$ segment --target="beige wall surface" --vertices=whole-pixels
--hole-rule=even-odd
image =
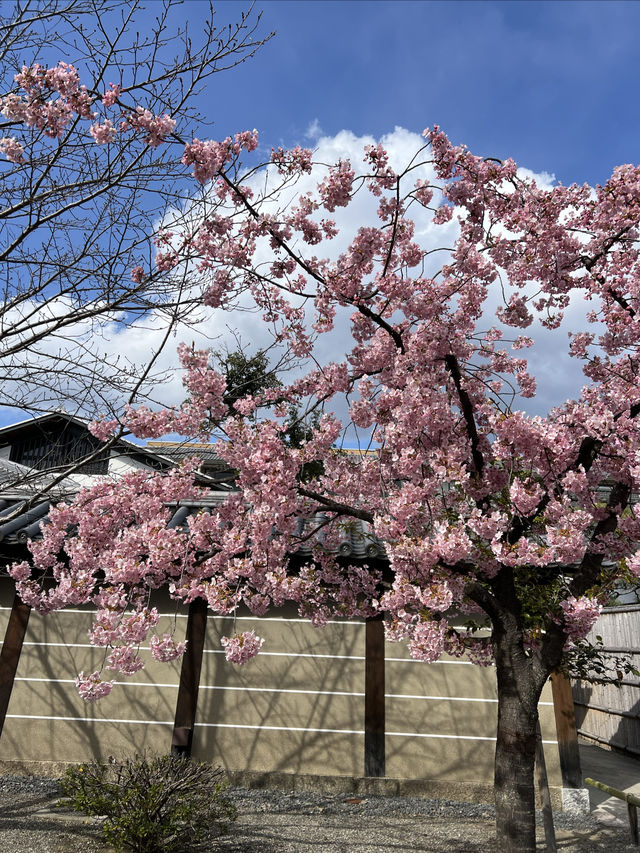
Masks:
[[[265,641],[259,656],[241,667],[226,662],[219,638],[234,631],[234,618],[209,616],[194,742],[194,756],[233,770],[276,771],[329,775],[363,775],[365,624],[357,622],[332,623],[318,630],[291,611],[264,618],[238,617],[235,630],[254,629]],[[181,663],[160,664],[142,649],[147,668],[129,678],[115,674],[117,683],[109,697],[87,705],[78,697],[73,680],[79,671],[90,672],[102,666],[105,650],[90,646],[87,635],[92,613],[75,608],[41,617],[32,613],[2,739],[2,759],[26,761],[77,761],[146,749],[165,753],[170,746]],[[391,778],[489,782],[492,778],[497,699],[494,669],[477,667],[464,660],[446,658],[432,665],[411,660],[404,644],[386,644],[386,773]],[[550,784],[561,784],[550,687],[542,695],[540,713]],[[182,639],[186,626],[186,611],[162,595],[155,603],[162,616],[157,632],[173,630]],[[0,580],[0,640],[4,634],[13,595],[10,582]]]

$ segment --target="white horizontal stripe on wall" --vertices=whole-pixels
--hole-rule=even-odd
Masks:
[[[358,697],[365,697],[365,692],[313,690],[286,688],[263,688],[244,686],[207,685],[200,683],[199,690],[214,690],[219,691],[282,694],[324,695]],[[459,697],[430,695],[404,694],[395,694],[385,693],[385,698],[427,701],[493,703],[498,704],[498,698]],[[114,685],[128,687],[161,688],[178,688],[179,683],[169,683],[126,681],[114,681]],[[15,681],[71,684],[75,684],[75,679],[65,679],[34,677],[16,677]],[[553,707],[553,702],[540,701],[539,705]]]
[[[495,698],[460,697],[444,696],[419,695],[405,694],[389,694],[385,693],[385,698],[420,700],[433,701],[471,702],[484,703],[493,703],[497,704],[499,700]],[[537,704],[540,706],[548,706],[553,707],[554,702],[541,701]]]
[[[262,622],[287,623],[299,623],[311,626],[311,620],[297,617],[247,616],[222,615],[208,612],[209,618],[216,620],[231,620],[252,622],[258,624]],[[360,627],[366,625],[365,620],[349,619],[329,620],[324,624],[331,625],[351,626]],[[98,611],[89,609],[69,608],[51,611],[60,614],[76,614],[93,615]],[[159,614],[159,619],[188,619],[188,613],[171,613],[169,614]],[[0,611],[9,611],[13,608],[6,606],[0,606]],[[466,626],[454,626],[454,630],[466,630]],[[479,638],[485,634],[478,633]],[[485,630],[490,633],[490,627]],[[479,629],[481,633],[485,629]]]
[[[320,733],[330,733],[360,735],[365,735],[364,730],[318,729],[314,728],[248,725],[244,725],[220,723],[201,723],[195,722],[195,728],[202,727],[260,730]],[[413,737],[454,740],[483,741],[496,741],[496,736],[472,736],[406,732],[385,732],[385,736],[402,737]],[[557,745],[557,740],[542,740],[543,744]]]
[[[196,723],[195,728],[223,728],[241,730],[256,730],[313,733],[330,733],[354,735],[365,735],[364,730],[350,730],[317,728],[230,724],[222,723]],[[21,715],[7,714],[8,718],[27,720],[67,721],[89,723],[139,724],[140,725],[161,725],[174,726],[173,722],[163,721],[120,719],[92,718],[61,716],[61,717],[41,715]],[[495,741],[496,737],[433,734],[427,733],[399,732],[386,732],[386,736],[401,737],[413,737],[454,740],[487,741]],[[543,744],[558,745],[556,740],[543,740]]]
[[[261,651],[259,656],[288,657],[317,658],[322,659],[357,660],[365,660],[365,656],[337,655],[287,652],[275,652]],[[25,641],[22,645],[27,646],[60,647],[65,648],[83,648],[100,649],[104,647],[86,643],[57,642],[43,641]],[[224,649],[204,649],[204,654],[225,654]],[[139,650],[143,653],[150,651],[144,647]],[[394,659],[386,658],[386,660],[396,660]],[[455,661],[455,663],[460,663],[460,661]]]
[[[247,621],[257,623],[263,622],[302,623],[311,626],[311,620],[297,617],[277,617],[267,616],[263,617],[253,616],[237,616],[216,614],[212,612],[208,612],[208,616],[212,619],[220,619],[240,621]],[[69,608],[65,608],[51,612],[63,615],[68,614],[94,615],[98,611],[91,609]],[[347,619],[343,620],[328,620],[325,624],[331,625],[354,626],[363,626],[366,624],[364,620]],[[163,614],[159,614],[159,618],[166,619],[188,618],[188,613],[167,613]],[[0,611],[10,611],[12,608],[8,606],[0,606]]]
[[[84,723],[106,723],[140,725],[145,725],[174,726],[174,722],[150,720],[121,719],[109,718],[95,718],[62,716],[38,715],[28,715],[6,714],[7,718],[25,720],[70,721]]]
[[[338,655],[314,653],[278,652],[262,651],[258,655],[265,657],[306,658],[345,660],[365,660],[365,655]],[[86,648],[99,649],[103,647],[87,643],[80,643],[41,641],[24,641],[23,646],[61,647],[66,648]],[[471,661],[459,660],[440,660],[432,662],[429,666],[444,665],[474,665]],[[385,657],[386,662],[396,662],[418,664],[424,664],[424,661],[408,658]],[[204,654],[225,654],[224,649],[204,649]],[[141,647],[140,652],[146,652],[149,650]]]

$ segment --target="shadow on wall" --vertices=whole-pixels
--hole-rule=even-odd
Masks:
[[[233,619],[209,618],[194,744],[196,757],[222,764],[226,769],[356,775],[362,774],[363,735],[354,734],[363,728],[364,676],[364,624],[346,623],[317,630],[282,614],[281,618],[240,621],[236,630],[254,628],[266,641],[259,657],[240,667],[228,663],[221,653],[220,636],[233,632]]]
[[[240,668],[229,665],[219,652],[219,635],[231,632],[232,621],[210,618],[193,752],[199,758],[221,764],[227,769],[331,775],[363,776],[364,766],[364,673],[365,625],[346,621],[315,630],[309,624],[285,617],[238,624],[237,630],[253,627],[266,639],[261,655]],[[497,704],[494,672],[458,662],[430,664],[409,660],[404,646],[387,644],[386,775],[392,778],[487,782],[492,776]]]
[[[365,627],[363,622],[338,622],[317,630],[288,610],[266,619],[238,617],[235,629],[233,620],[209,615],[194,741],[194,756],[229,769],[362,777],[364,770],[364,731]],[[3,758],[18,760],[78,761],[144,750],[169,752],[179,682],[180,660],[167,665],[152,660],[148,652],[141,651],[148,666],[131,678],[114,677],[124,683],[99,703],[86,705],[78,696],[73,680],[79,671],[91,672],[103,666],[105,650],[89,646],[87,634],[92,614],[69,610],[43,617],[32,615],[3,736]],[[429,664],[410,660],[403,644],[386,645],[386,775],[390,778],[487,783],[492,778],[496,713],[495,672],[453,660]],[[226,661],[219,636],[252,628],[266,640],[261,655],[240,668]],[[177,637],[185,636],[186,611],[170,615],[176,604],[159,594],[152,602],[163,615],[157,631],[171,631],[175,623]]]
[[[573,689],[576,723],[578,734],[596,743],[621,750],[633,757],[640,759],[640,680],[625,679],[621,686],[592,684],[579,680],[574,682]]]
[[[158,664],[150,659],[149,653],[143,653],[149,667],[129,679],[105,671],[104,675],[124,683],[115,687],[111,695],[96,703],[85,703],[77,693],[74,681],[80,671],[91,672],[104,666],[105,649],[90,647],[87,632],[92,620],[89,612],[66,610],[43,617],[33,612],[30,618],[2,737],[2,759],[7,760],[32,761],[77,761],[143,751],[167,752],[170,747],[180,664]],[[8,607],[13,596],[6,583],[0,591],[2,607]],[[170,625],[167,619],[158,628],[169,631]]]
[[[579,733],[595,742],[625,750],[630,755],[640,758],[640,677],[625,673],[620,686],[609,684],[593,684],[583,680],[574,681],[573,688],[576,722]],[[588,637],[590,642],[596,643],[599,635],[602,639],[604,651],[615,655],[629,656],[635,668],[640,670],[640,606],[632,604],[611,608],[605,608]]]

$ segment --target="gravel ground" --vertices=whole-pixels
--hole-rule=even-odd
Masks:
[[[229,835],[211,842],[211,853],[321,853],[328,850],[343,853],[487,853],[495,852],[494,809],[487,805],[412,798],[384,797],[358,797],[230,788],[227,794],[238,808],[239,816]],[[100,841],[96,826],[79,816],[56,812],[54,805],[59,792],[55,780],[43,778],[0,776],[0,852],[5,853],[108,853],[109,849]],[[630,843],[628,830],[604,828],[588,815],[576,818],[558,812],[554,816],[559,851],[567,853],[637,853],[638,848]],[[546,849],[541,825],[538,831],[539,850]]]

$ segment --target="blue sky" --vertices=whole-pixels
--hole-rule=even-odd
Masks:
[[[562,183],[603,182],[618,163],[639,161],[640,107],[637,91],[640,68],[640,4],[631,0],[525,2],[385,0],[267,0],[256,5],[263,10],[263,31],[277,30],[277,34],[250,63],[216,79],[206,111],[222,135],[240,128],[258,127],[264,145],[303,143],[305,132],[314,119],[328,136],[343,129],[380,136],[398,125],[419,132],[427,125],[440,124],[454,142],[465,142],[475,153],[503,158],[509,156],[533,170],[552,172]],[[230,0],[217,4],[219,22],[233,20],[247,5]],[[188,0],[182,10],[193,24],[206,8],[201,0]]]
[[[389,137],[397,152],[416,151],[424,127],[439,124],[455,143],[466,143],[474,154],[514,159],[535,173],[549,173],[562,183],[603,183],[618,163],[639,162],[640,116],[637,82],[640,77],[640,2],[611,0],[536,0],[470,0],[258,0],[255,7],[262,10],[261,34],[277,33],[251,60],[225,74],[215,75],[198,98],[202,114],[214,127],[198,129],[199,138],[217,138],[255,127],[260,131],[262,155],[278,145],[318,146],[327,158],[359,156],[364,136]],[[526,409],[540,413],[578,393],[582,380],[577,363],[558,369],[557,354],[566,351],[566,336],[538,346],[536,369],[547,389]],[[113,354],[124,353],[142,365],[163,336],[162,327],[150,324],[146,330],[134,329],[105,338],[104,348]],[[205,0],[185,0],[171,9],[169,29],[187,22],[196,42],[201,19],[209,12]],[[194,340],[205,347],[226,337],[228,318],[211,316],[197,334],[191,327],[180,331],[177,339]],[[173,345],[168,347],[157,364],[174,378],[162,391],[162,402],[178,403],[183,397]],[[215,3],[218,27],[235,22],[250,3],[224,0]],[[255,346],[266,345],[253,317],[241,315],[236,329]],[[135,22],[141,33],[159,8],[157,0],[149,0]],[[51,44],[50,62],[62,58],[59,45]],[[396,132],[396,127],[406,128],[413,136]]]

